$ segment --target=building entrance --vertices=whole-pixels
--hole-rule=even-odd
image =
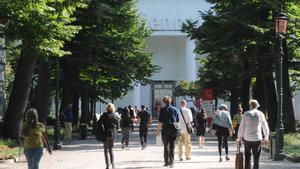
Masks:
[[[174,81],[154,81],[152,84],[151,89],[152,87],[152,101],[153,105],[152,107],[153,113],[151,114],[155,117],[159,117],[158,116],[160,110],[164,105],[162,101],[162,98],[165,96],[170,96],[172,99],[174,104],[175,102],[176,104],[175,97],[175,92],[176,82]]]

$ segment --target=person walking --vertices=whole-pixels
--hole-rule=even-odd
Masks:
[[[235,114],[232,121],[234,130],[235,131],[233,135],[233,139],[235,139],[236,141],[238,134],[238,130],[242,119],[243,113],[243,108],[242,110],[241,106],[239,106],[237,112],[237,114]]]
[[[207,113],[205,109],[203,109],[198,113],[197,113],[195,122],[196,130],[196,134],[199,138],[199,149],[204,148],[205,142],[205,137],[207,125]]]
[[[163,98],[163,102],[164,102],[166,106],[161,109],[158,120],[159,122],[157,128],[157,135],[160,135],[160,131],[161,133],[162,139],[164,147],[164,162],[165,162],[164,166],[168,166],[171,168],[173,168],[174,159],[174,155],[175,141],[178,135],[178,132],[174,124],[178,122],[179,120],[178,114],[178,110],[175,107],[171,106],[172,100],[170,96],[166,96],[164,97]]]
[[[140,140],[142,148],[142,150],[146,148],[147,142],[148,133],[148,129],[152,122],[152,118],[151,113],[147,111],[144,105],[141,106],[141,112],[140,110],[137,116],[138,118],[139,128]]]
[[[131,124],[131,130],[134,131],[134,127],[135,119],[136,118],[134,109],[130,106],[132,105],[129,105],[128,108],[130,112]]]
[[[43,141],[45,133],[45,128],[43,124],[43,123],[38,122],[38,114],[36,110],[37,109],[31,108],[26,111],[25,118],[25,120],[22,125],[21,128],[21,135],[25,136],[24,147],[24,152],[26,159],[28,167],[28,169],[39,169],[39,164],[41,159],[43,155]]]
[[[116,114],[115,113],[115,108],[114,104],[110,103],[106,106],[106,111],[108,112],[103,113],[99,120],[100,125],[103,125],[104,127],[104,133],[105,139],[103,143],[104,143],[104,152],[106,167],[106,169],[110,169],[109,168],[111,162],[112,168],[113,169],[115,168],[114,163],[114,159],[113,148],[116,135],[116,130],[118,123],[118,118]],[[110,159],[110,163],[109,162],[109,157]]]
[[[190,133],[187,132],[187,124],[189,124],[193,122],[193,119],[191,110],[186,107],[187,103],[184,99],[180,103],[181,108],[180,109],[178,126],[180,130],[180,132],[178,140],[178,152],[179,160],[181,161],[183,160],[182,155],[183,157],[183,144],[185,144],[185,154],[186,160],[190,160],[191,158],[191,138]]]
[[[122,111],[120,125],[122,132],[121,130],[122,134],[122,138],[121,143],[122,145],[122,149],[126,148],[127,151],[129,149],[128,145],[129,147],[129,140],[131,125],[131,121],[129,109],[126,106]]]
[[[244,148],[245,156],[245,169],[251,169],[251,154],[253,154],[253,158],[254,162],[253,169],[258,169],[259,167],[259,161],[261,149],[261,143],[266,144],[268,143],[269,133],[269,129],[268,124],[263,113],[257,109],[260,106],[257,100],[250,100],[249,104],[250,106],[250,110],[245,112],[242,118],[239,129],[238,134],[238,138],[237,142],[238,146],[240,146],[243,138],[245,149]],[[263,131],[264,136],[263,138],[262,132]]]
[[[65,143],[67,144],[71,142],[72,138],[72,127],[73,119],[72,104],[69,104],[66,109],[65,109],[61,112],[61,116],[62,115],[65,127],[65,137],[64,135]]]
[[[215,130],[218,141],[219,160],[219,162],[222,162],[222,146],[224,146],[225,150],[225,154],[226,154],[225,158],[227,161],[230,160],[228,156],[228,138],[231,134],[233,130],[232,125],[230,114],[228,111],[227,105],[223,104],[222,103],[218,110],[214,113],[212,125],[212,130]]]

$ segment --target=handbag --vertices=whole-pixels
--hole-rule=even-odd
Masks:
[[[158,135],[156,135],[156,145],[161,146],[159,145],[163,145],[162,139],[160,134]]]
[[[187,129],[187,131],[189,134],[193,134],[194,132],[194,130],[191,124],[192,123],[188,123],[187,125],[185,118],[181,109],[180,110],[182,116]]]
[[[94,132],[96,140],[99,141],[104,141],[105,139],[105,131],[103,125],[99,122],[100,118],[96,124],[95,131],[96,132]]]
[[[41,136],[42,140],[43,143],[45,147],[46,145],[46,148],[49,154],[52,155],[52,151],[49,143],[48,136],[44,131],[42,134],[42,138]]]
[[[238,146],[237,149],[235,161],[235,169],[243,169],[243,165],[244,159],[243,160],[244,156],[243,158],[243,152],[240,151],[240,146]]]

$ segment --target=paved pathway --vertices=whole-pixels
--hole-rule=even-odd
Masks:
[[[46,152],[41,162],[40,169],[104,169],[105,167],[102,145],[93,138],[90,138],[86,140],[78,140],[74,141],[69,145],[64,145],[62,150],[58,151],[54,151],[52,157]],[[138,138],[138,132],[133,132],[131,137],[130,150],[122,150],[119,141],[121,140],[119,134],[115,146],[115,153],[116,169],[164,169],[168,167],[163,167],[163,147],[155,145],[155,135],[152,131],[150,135],[149,145],[145,150],[141,150]],[[193,140],[192,155],[192,160],[179,162],[177,156],[175,156],[175,160],[174,169],[234,169],[235,142],[230,142],[230,161],[218,162],[217,143],[213,140],[208,141],[205,149],[199,149],[195,140]],[[268,159],[268,154],[262,152],[261,165],[261,169],[300,169],[300,164],[285,161],[281,162],[276,162]],[[0,164],[0,169],[26,169],[26,162],[21,163],[9,164]],[[176,149],[176,153],[177,155],[177,147]]]

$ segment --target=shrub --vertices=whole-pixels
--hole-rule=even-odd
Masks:
[[[284,148],[285,154],[286,154],[293,157],[300,157],[300,135],[299,133],[297,134],[288,134],[284,136]]]

